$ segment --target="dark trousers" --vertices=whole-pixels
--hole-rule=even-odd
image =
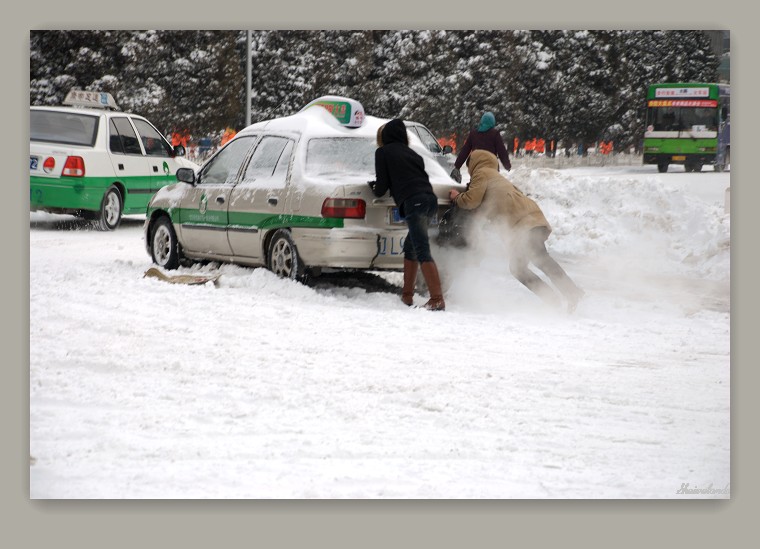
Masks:
[[[404,258],[412,261],[425,262],[433,261],[431,253],[428,232],[430,221],[437,213],[438,201],[436,196],[431,193],[420,193],[412,196],[402,203],[406,223],[409,230],[403,246]]]

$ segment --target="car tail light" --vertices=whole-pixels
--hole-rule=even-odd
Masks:
[[[361,219],[365,217],[366,209],[366,204],[364,200],[360,199],[328,198],[323,203],[321,212],[323,217],[332,218],[357,218]]]
[[[55,166],[55,159],[52,157],[47,157],[44,162],[43,165],[43,169],[46,173],[50,173],[54,170]]]
[[[83,158],[76,156],[69,156],[66,160],[64,167],[63,166],[62,176],[83,177],[85,174],[85,167]]]

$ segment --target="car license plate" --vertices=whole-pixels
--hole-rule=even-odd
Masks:
[[[381,256],[399,256],[403,254],[403,248],[406,235],[391,236],[380,236],[378,255]]]
[[[685,161],[686,159],[686,157],[681,155],[677,156],[673,156],[672,159],[674,161]]]
[[[391,224],[401,224],[405,223],[405,218],[401,218],[398,208],[394,207],[391,210]],[[438,222],[438,218],[437,214],[430,218],[429,223],[430,226],[437,226]]]
[[[30,156],[30,171],[34,171],[38,169],[38,164],[39,158],[35,156]]]

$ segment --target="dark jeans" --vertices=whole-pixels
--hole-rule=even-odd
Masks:
[[[412,196],[403,202],[402,208],[404,212],[406,222],[409,230],[403,246],[404,258],[409,260],[421,262],[433,261],[430,251],[428,232],[430,219],[437,214],[438,201],[436,196],[431,193],[420,193]]]

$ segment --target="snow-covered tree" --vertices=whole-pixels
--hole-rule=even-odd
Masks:
[[[602,31],[562,30],[545,31],[441,30],[262,30],[252,31],[252,121],[292,114],[318,96],[331,94],[352,96],[363,103],[368,114],[411,119],[424,123],[440,136],[456,135],[460,144],[485,111],[493,112],[505,141],[538,137],[571,143],[589,143],[599,139],[613,139],[618,146],[638,145],[643,134],[645,87],[655,82],[716,81],[719,61],[711,50],[709,38],[703,31]],[[111,92],[123,109],[145,115],[166,132],[185,128],[195,135],[221,132],[225,127],[241,128],[245,119],[246,45],[245,31],[32,31],[30,33],[30,104],[59,105],[70,89],[96,89]]]

